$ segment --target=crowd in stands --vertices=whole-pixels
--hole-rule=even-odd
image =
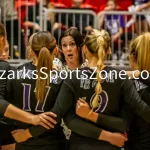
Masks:
[[[5,0],[4,2],[0,1],[0,6],[2,14],[1,13],[2,18],[2,22],[6,26],[8,42],[10,43],[10,47],[11,51],[10,54],[14,59],[19,57],[23,59],[25,58],[25,48],[27,44],[29,36],[36,32],[40,30],[40,0]],[[110,0],[103,2],[102,4],[102,0],[96,1],[98,6],[92,5],[93,1],[83,0],[65,0],[64,2],[59,0],[58,1],[54,0],[42,0],[43,4],[43,13],[47,13],[47,10],[56,8],[61,9],[68,9],[79,10],[77,9],[84,10],[93,10],[97,15],[101,11],[110,11],[127,10],[127,6],[119,5],[117,0]],[[66,26],[66,16],[63,14],[60,15],[56,13],[49,12],[47,18],[47,30],[53,33],[56,39],[59,39],[59,33],[63,33],[68,27],[74,26],[78,28],[84,35],[93,27],[94,19],[92,15],[83,14],[81,20],[79,14],[68,14],[68,20]],[[108,31],[111,36],[114,47],[113,55],[114,55],[113,59],[122,59],[125,52],[124,49],[125,34],[126,20],[124,15],[104,15],[104,14],[100,16],[99,26],[102,30],[104,28]],[[137,15],[135,23],[133,24],[135,28],[134,31],[137,35],[143,32],[148,31],[149,25],[147,19],[144,15]],[[150,8],[150,0],[135,0],[131,2],[126,1],[126,5],[133,5],[137,7],[136,11],[139,12],[146,9]],[[132,38],[129,30],[127,30],[128,34],[127,35],[129,42]],[[18,54],[17,48],[21,49],[20,54]],[[19,41],[22,44],[19,48]],[[72,21],[74,17],[75,22]],[[68,7],[66,4],[69,3]],[[121,47],[121,51],[119,50]]]

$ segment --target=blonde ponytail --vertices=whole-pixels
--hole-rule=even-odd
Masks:
[[[130,46],[130,56],[131,54],[136,62],[137,62],[138,68],[140,71],[147,70],[149,73],[150,71],[150,33],[146,32],[147,33],[142,34],[134,39],[134,40],[131,41]]]
[[[49,86],[50,78],[50,70],[52,70],[52,57],[49,50],[45,47],[44,47],[40,50],[38,58],[37,70],[38,74],[36,75],[38,75],[38,79],[36,81],[36,95],[37,101],[38,99],[41,103],[44,99],[45,89],[46,86]],[[46,79],[42,79],[40,78],[45,78],[45,75],[41,73],[41,68],[43,67],[44,69],[44,67],[47,69],[43,70],[48,76]]]
[[[95,92],[96,94],[93,100],[92,104],[92,108],[91,112],[97,107],[99,102],[98,103],[99,97],[99,93],[100,95],[102,91],[101,80],[102,80],[101,77],[100,73],[101,73],[103,65],[104,51],[105,51],[104,46],[104,40],[102,36],[99,36],[97,39],[98,49],[97,53],[98,57],[97,68],[97,73],[96,77],[98,82],[97,83],[95,88]]]
[[[85,44],[89,51],[89,52],[95,56],[97,56],[98,60],[97,65],[97,73],[96,78],[97,76],[97,81],[98,81],[95,88],[95,93],[96,93],[94,98],[92,102],[92,111],[91,109],[90,114],[97,106],[98,108],[99,100],[98,102],[99,98],[99,94],[100,95],[102,91],[101,80],[102,80],[101,77],[101,72],[103,68],[104,64],[104,62],[103,62],[107,51],[110,47],[110,37],[107,31],[103,30],[99,31],[99,30],[94,29],[92,30],[91,30],[85,38]]]

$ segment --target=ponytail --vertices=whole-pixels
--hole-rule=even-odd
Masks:
[[[97,76],[97,81],[98,81],[95,88],[95,96],[92,102],[92,111],[91,109],[90,114],[97,106],[98,108],[99,100],[98,102],[99,98],[99,94],[100,95],[102,91],[101,80],[102,80],[100,75],[103,68],[104,62],[103,64],[104,58],[105,56],[107,51],[110,47],[110,42],[111,40],[109,35],[107,31],[103,30],[100,31],[96,29],[91,30],[86,36],[85,39],[85,44],[89,51],[89,52],[95,56],[97,56],[98,60],[97,65],[97,73],[96,78]]]
[[[97,73],[96,78],[97,76],[97,81],[98,81],[95,88],[95,92],[96,94],[92,102],[92,111],[91,109],[90,113],[97,107],[99,102],[98,103],[99,97],[99,95],[102,91],[101,80],[102,80],[100,76],[100,75],[103,65],[104,51],[105,51],[104,46],[104,40],[102,36],[99,36],[97,39],[98,49],[97,53],[98,57],[97,68]]]
[[[50,70],[52,70],[52,57],[50,51],[45,47],[44,47],[40,50],[38,58],[37,70],[38,72],[37,76],[38,74],[38,79],[36,81],[36,93],[35,93],[37,100],[39,100],[41,103],[44,99],[45,89],[46,86],[49,86],[50,80]],[[49,76],[45,79],[41,79],[41,78],[45,78],[45,75],[41,73],[42,66],[43,67],[45,67],[44,72]]]

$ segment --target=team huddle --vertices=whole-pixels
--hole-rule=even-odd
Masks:
[[[8,146],[10,150],[22,150],[26,149],[31,150],[104,150],[121,150],[122,147],[126,150],[149,150],[150,148],[150,97],[150,78],[144,79],[139,76],[144,69],[150,72],[150,33],[145,33],[132,40],[129,47],[129,59],[130,65],[133,70],[139,70],[136,74],[136,79],[133,78],[132,72],[127,72],[128,76],[124,80],[120,78],[119,73],[121,70],[107,66],[104,62],[106,57],[111,54],[110,44],[111,39],[107,31],[103,30],[91,29],[84,38],[76,27],[72,27],[63,32],[60,38],[58,47],[56,40],[52,34],[48,32],[42,31],[35,33],[30,37],[27,49],[29,62],[22,65],[17,68],[12,67],[6,60],[0,60],[0,70],[6,70],[3,76],[7,78],[0,80],[0,145],[2,150]],[[24,68],[31,73],[32,78],[17,78],[8,79],[9,70],[13,70],[16,73]],[[0,23],[0,56],[2,56],[3,50],[6,44],[6,32],[4,26]],[[63,79],[59,76],[51,80],[51,76],[50,71],[58,72],[63,71],[72,72],[71,76],[68,74],[67,78]],[[111,71],[117,72],[117,78],[109,76],[104,80],[99,74],[109,73]],[[47,68],[45,71],[47,77],[39,70],[43,67]],[[78,67],[78,78],[75,74]],[[86,79],[83,75],[83,72],[86,72]],[[97,68],[96,71],[92,68]]]

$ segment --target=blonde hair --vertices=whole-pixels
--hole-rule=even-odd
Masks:
[[[130,46],[130,54],[134,55],[133,56],[133,57],[137,63],[138,67],[138,68],[140,71],[144,70],[148,70],[146,71],[150,72],[150,33],[148,32],[145,33],[139,36],[133,40],[131,41]]]
[[[108,33],[104,30],[99,31],[99,30],[94,29],[86,36],[85,40],[85,44],[90,52],[92,54],[96,55],[98,57],[97,68],[97,74],[96,76],[98,81],[96,86],[95,89],[96,94],[92,103],[92,108],[91,113],[98,105],[98,99],[99,95],[102,91],[101,81],[100,74],[101,69],[102,71],[104,56],[105,58],[105,54],[110,47],[110,37]]]
[[[49,86],[50,82],[50,70],[52,70],[52,62],[53,60],[52,55],[51,55],[56,46],[56,41],[54,37],[51,33],[42,31],[39,32],[35,34],[34,35],[32,39],[31,48],[35,53],[38,58],[37,68],[37,72],[38,78],[36,81],[36,96],[37,100],[42,101],[44,100],[45,88],[47,86]],[[47,69],[43,71],[49,76],[45,79],[41,79],[40,77],[44,78],[45,76],[46,75],[42,74],[40,70],[43,66],[44,67]]]

